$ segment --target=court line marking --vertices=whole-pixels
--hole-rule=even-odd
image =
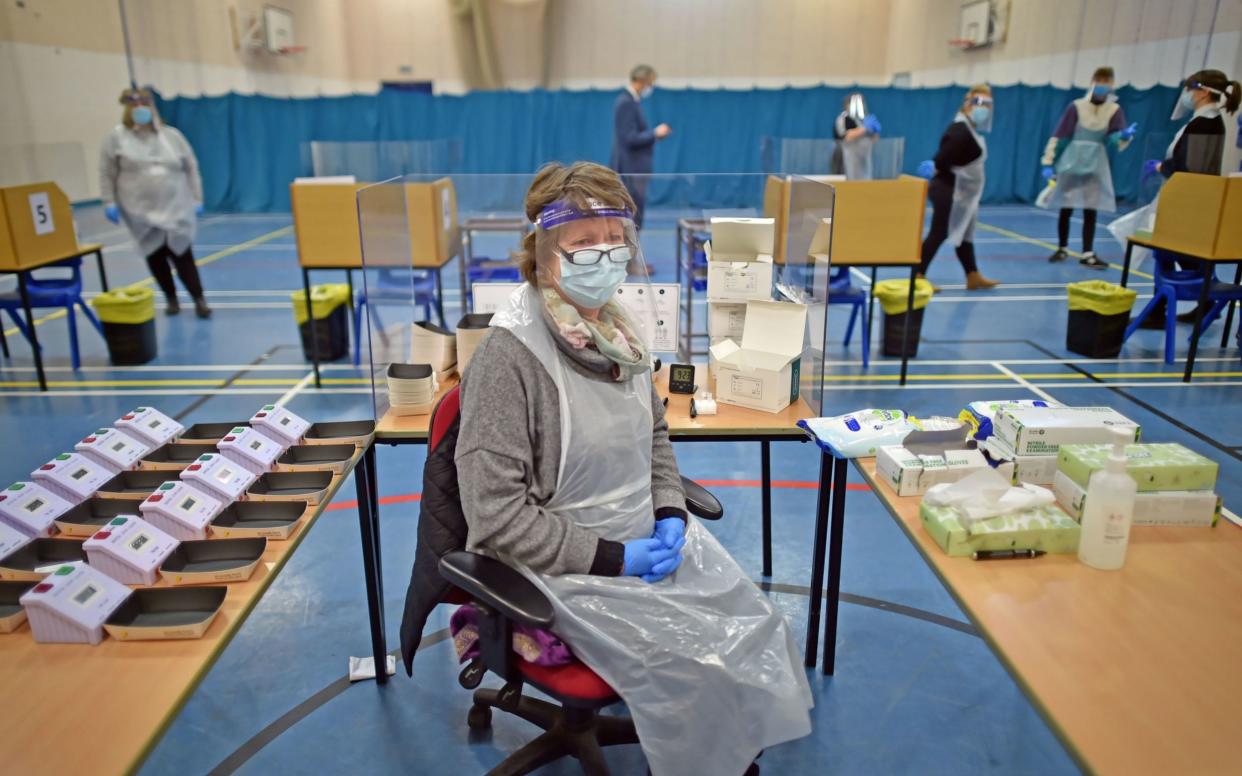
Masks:
[[[998,362],[993,362],[993,366],[1000,371],[1031,392],[1050,402],[1057,402],[1052,396],[1009,369]]]
[[[1045,241],[1027,237],[1016,232],[987,224],[978,221],[978,228],[997,233],[1018,241],[1040,246],[1054,251],[1059,249],[1057,245]],[[1131,268],[1130,273],[1131,275],[1148,279],[1153,279],[1152,275]],[[1123,270],[1123,266],[1112,262],[1108,262],[1109,267],[1118,270]],[[1083,254],[1067,249],[1068,254],[1077,258],[1081,258]]]

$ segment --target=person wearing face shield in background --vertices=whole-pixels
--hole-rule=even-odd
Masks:
[[[1242,84],[1218,70],[1201,70],[1187,78],[1171,117],[1175,122],[1190,115],[1190,120],[1178,131],[1166,151],[1164,160],[1149,160],[1144,163],[1144,176],[1159,174],[1167,179],[1177,172],[1186,172],[1221,176],[1226,138],[1226,130],[1222,110],[1231,114],[1237,113],[1242,99]],[[1109,230],[1122,246],[1138,231],[1150,230],[1154,227],[1158,198],[1149,204],[1115,220],[1109,226]],[[1140,328],[1163,329],[1166,312],[1165,304],[1161,304],[1151,310],[1141,324]],[[1199,271],[1201,265],[1195,260],[1180,259],[1176,262],[1182,269]],[[1132,266],[1139,266],[1149,252],[1136,247],[1132,255]],[[1198,309],[1177,315],[1178,322],[1194,323]]]
[[[146,259],[151,272],[167,299],[166,314],[175,316],[180,310],[170,264],[175,266],[177,273],[193,300],[198,318],[211,316],[191,249],[196,229],[196,217],[202,213],[203,194],[197,159],[189,143],[179,130],[161,123],[150,89],[131,89],[123,91],[119,100],[124,106],[122,121],[103,140],[100,155],[101,194],[106,218],[114,223],[124,223]]]
[[[918,277],[924,277],[937,251],[946,239],[952,242],[966,276],[968,291],[996,287],[1000,283],[983,276],[977,268],[973,239],[985,181],[986,143],[982,135],[990,131],[992,124],[992,94],[989,85],[979,84],[969,90],[957,115],[943,135],[934,159],[921,162],[918,171],[921,176],[930,178],[928,197],[933,207],[931,225],[922,245],[922,261],[918,271]]]
[[[1109,148],[1121,151],[1126,149],[1137,132],[1137,124],[1126,124],[1123,110],[1113,97],[1114,71],[1110,66],[1096,69],[1086,96],[1072,102],[1064,111],[1041,159],[1043,180],[1056,182],[1047,195],[1039,197],[1038,206],[1050,209],[1059,208],[1058,249],[1048,260],[1055,263],[1067,260],[1070,222],[1074,208],[1083,210],[1082,253],[1080,264],[1093,269],[1105,270],[1109,265],[1095,255],[1093,244],[1098,211],[1115,212],[1116,204],[1108,153]]]
[[[650,768],[654,775],[758,773],[752,761],[764,748],[809,734],[812,701],[797,647],[783,617],[716,540],[688,513],[641,322],[616,301],[628,262],[641,258],[631,198],[616,173],[594,163],[550,164],[538,172],[526,196],[526,212],[535,229],[525,238],[520,266],[524,283],[497,313],[463,376],[461,422],[455,457],[468,549],[501,554],[539,586],[554,604],[556,636],[626,700]]]
[[[831,167],[832,174],[845,175],[848,180],[870,180],[872,176],[871,154],[875,141],[882,130],[879,120],[872,114],[868,114],[862,94],[855,92],[845,98],[842,112],[834,121],[834,137],[836,141],[833,152]]]

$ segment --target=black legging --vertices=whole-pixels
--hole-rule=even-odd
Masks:
[[[1082,248],[1084,253],[1092,252],[1097,216],[1097,210],[1083,208]],[[1059,215],[1058,226],[1058,242],[1059,248],[1064,249],[1068,246],[1070,221],[1073,212],[1073,208],[1062,208]]]
[[[170,264],[175,265],[177,273],[186,289],[194,300],[203,298],[203,290],[196,264],[190,246],[181,254],[175,254],[169,246],[165,244],[146,257],[149,268],[158,285],[169,300],[176,299],[176,289]]]
[[[933,206],[932,220],[929,231],[922,245],[919,273],[925,276],[929,266],[936,253],[948,236],[950,215],[953,201],[953,186],[937,179],[933,179],[929,187],[929,197]],[[973,242],[967,241],[956,247],[956,253],[964,271],[968,274],[976,272],[977,268]]]

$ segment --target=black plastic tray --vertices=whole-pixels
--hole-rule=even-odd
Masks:
[[[107,619],[105,627],[111,636],[120,640],[185,639],[201,637],[219,612],[227,594],[227,588],[220,586],[189,588],[156,588],[135,590]]]
[[[213,444],[218,442],[234,428],[249,426],[249,420],[228,423],[222,422],[197,423],[186,429],[179,437],[178,442],[183,443],[190,443],[201,444],[208,443]]]
[[[213,534],[227,536],[232,533],[244,534],[248,536],[286,539],[306,511],[306,504],[301,501],[276,501],[266,502],[244,501],[231,504],[212,520],[211,527]]]
[[[85,538],[90,536],[114,518],[122,515],[136,516],[140,514],[137,503],[131,500],[91,498],[71,508],[56,519],[57,526],[64,535]]]
[[[168,443],[152,451],[140,459],[138,463],[138,470],[151,470],[178,471],[184,468],[194,461],[205,452],[203,444],[193,443]]]
[[[405,363],[391,363],[387,371],[387,377],[402,380],[428,380],[432,377],[433,373],[432,367],[428,364],[422,363],[415,364]]]
[[[40,538],[34,540],[0,559],[0,579],[19,581],[41,579],[47,574],[34,572],[36,568],[75,561],[87,561],[82,542],[73,540]]]
[[[160,567],[160,574],[173,584],[216,583],[230,581],[243,581],[249,577],[266,548],[267,540],[263,538],[236,538],[181,542]]]
[[[247,492],[247,497],[259,500],[284,499],[293,499],[304,500],[313,498],[316,503],[319,496],[330,486],[333,476],[331,472],[321,471],[309,472],[272,472],[261,475]]]
[[[24,610],[20,603],[20,597],[38,583],[37,579],[23,581],[8,581],[0,582],[0,633],[12,632],[25,621]]]
[[[360,446],[368,445],[374,434],[376,424],[374,420],[358,420],[354,421],[339,421],[315,423],[311,425],[304,436],[306,444],[337,444],[347,442]]]
[[[166,471],[127,471],[121,473],[104,483],[96,494],[97,498],[110,499],[143,500],[160,486],[166,482],[177,479],[176,476]]]
[[[299,445],[290,448],[276,460],[277,468],[286,467],[314,471],[329,471],[340,474],[356,452],[356,448],[349,444],[326,444],[322,445]]]

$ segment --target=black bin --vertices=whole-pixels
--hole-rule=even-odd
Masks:
[[[1120,355],[1136,292],[1112,283],[1097,280],[1075,283],[1067,285],[1067,295],[1069,308],[1066,338],[1066,350],[1092,358],[1111,358]]]
[[[883,355],[898,357],[917,357],[925,307],[910,312],[894,314],[885,313],[883,327]],[[903,334],[905,330],[907,316],[909,320],[909,333],[903,347]]]
[[[325,284],[312,287],[311,292],[313,316],[307,316],[305,294],[300,290],[292,294],[295,319],[298,324],[303,351],[307,359],[314,358],[317,348],[317,356],[320,361],[332,361],[345,357],[349,353],[348,288],[347,284]]]
[[[154,293],[149,287],[130,287],[102,293],[92,301],[100,320],[112,365],[143,365],[158,356],[155,320]]]

